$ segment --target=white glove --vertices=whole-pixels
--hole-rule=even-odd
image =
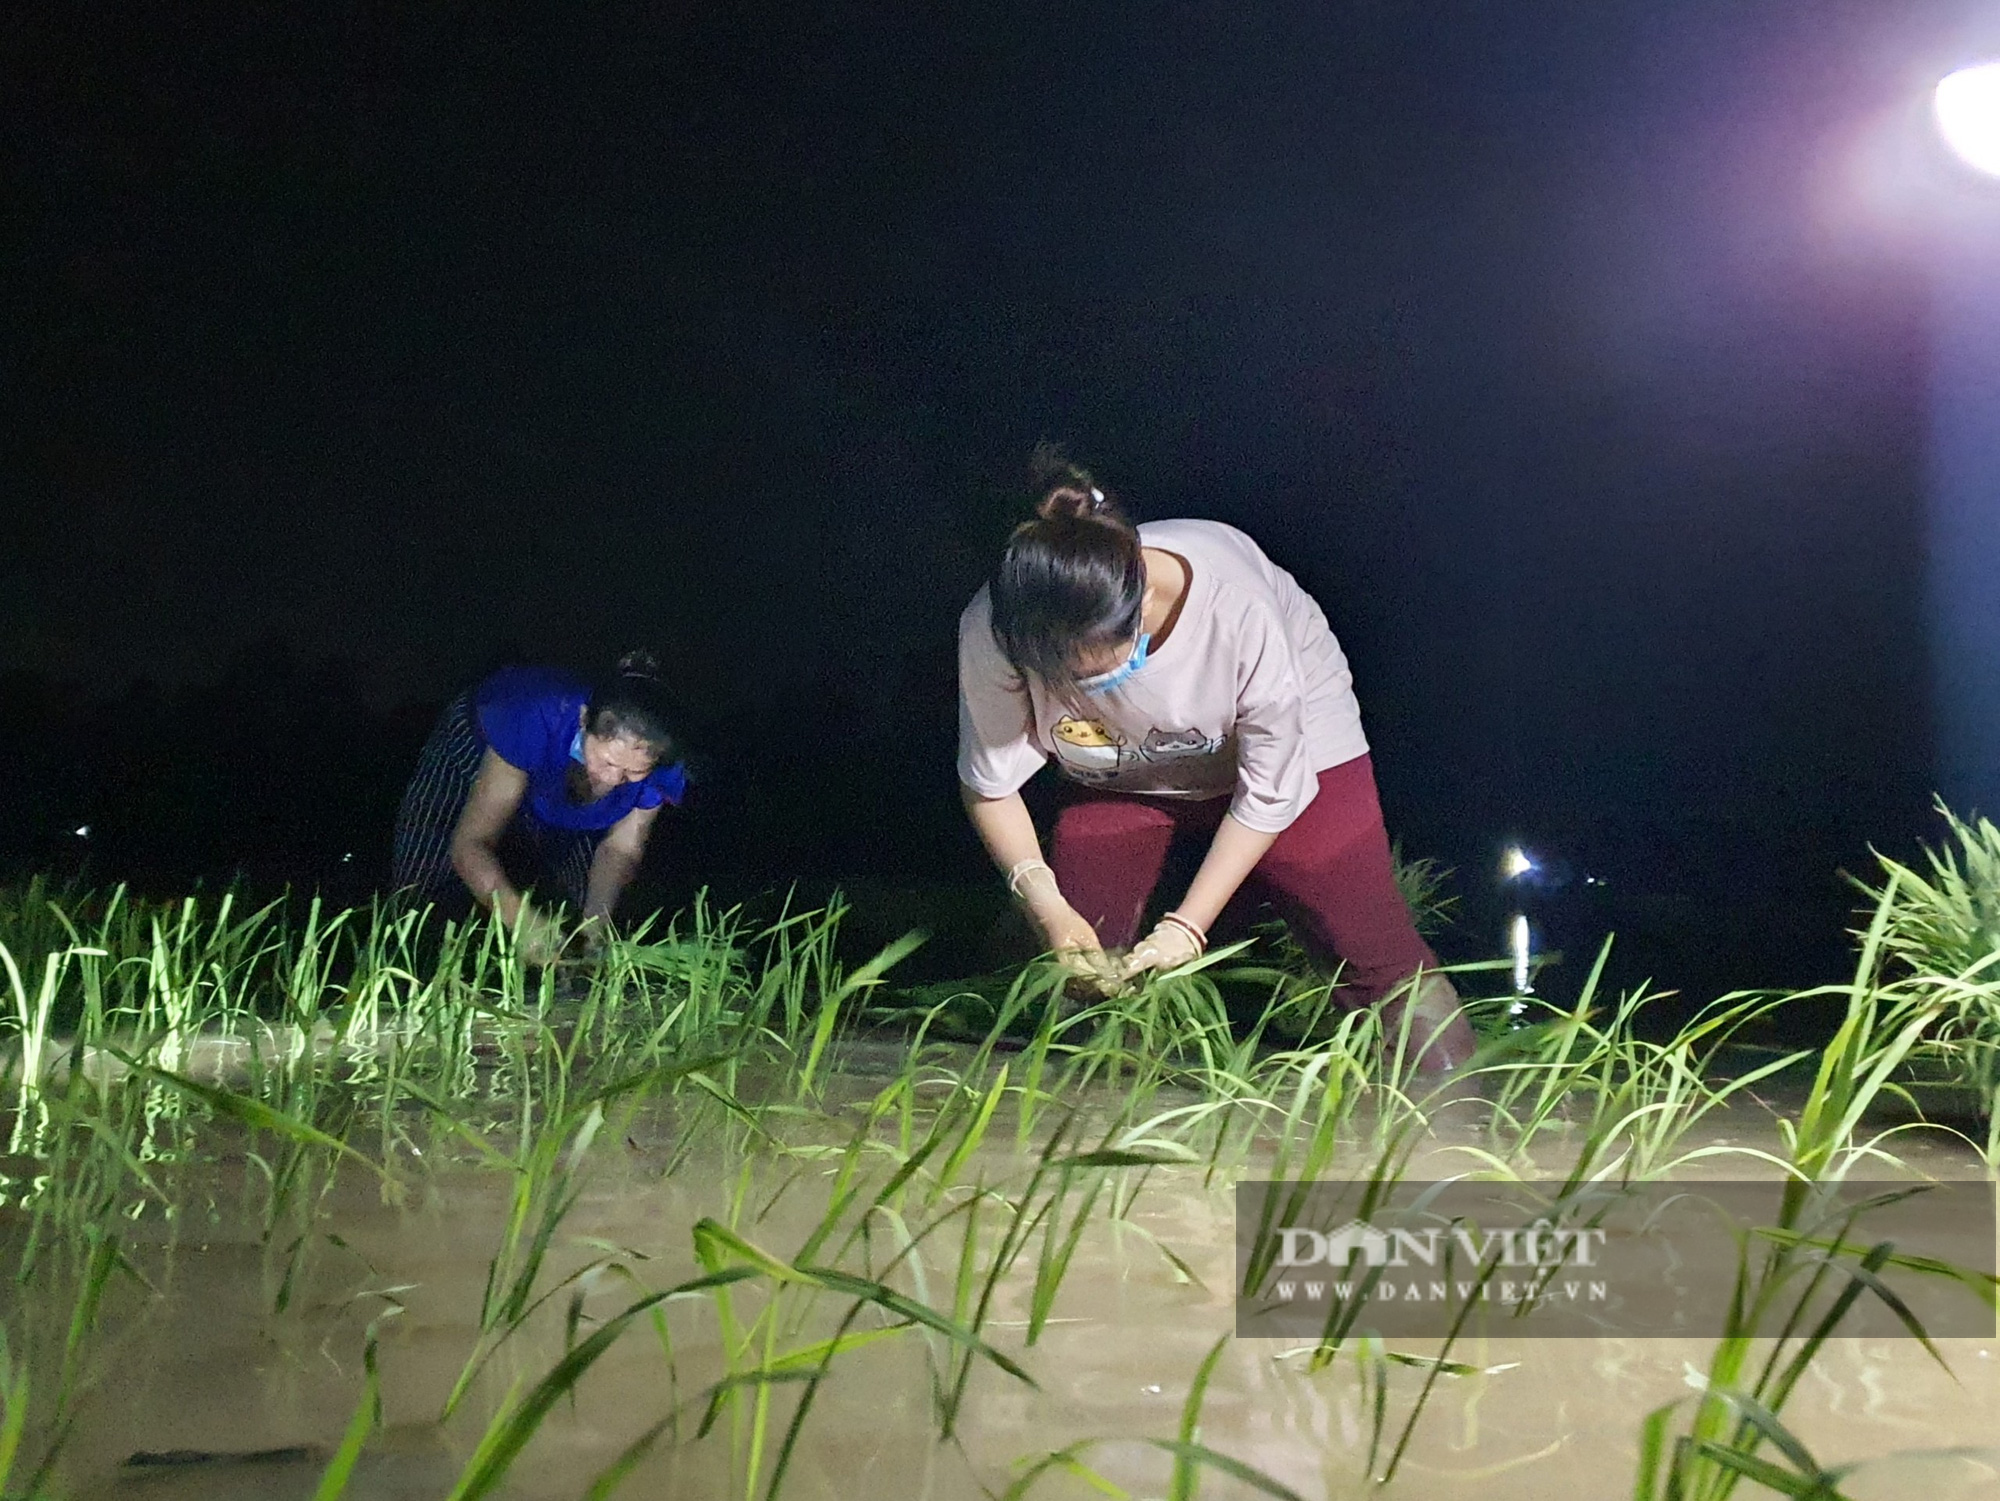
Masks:
[[[1019,862],[1008,874],[1008,889],[1027,907],[1050,949],[1071,978],[1074,989],[1090,994],[1105,995],[1118,990],[1121,980],[1116,962],[1104,951],[1093,926],[1063,898],[1051,869],[1038,858]]]
[[[1205,935],[1191,923],[1173,914],[1167,914],[1147,937],[1134,947],[1124,961],[1120,973],[1121,979],[1130,980],[1149,971],[1164,971],[1173,969],[1197,959],[1206,949]]]

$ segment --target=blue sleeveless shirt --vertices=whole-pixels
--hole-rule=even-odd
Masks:
[[[511,667],[492,674],[473,693],[473,718],[483,742],[509,764],[526,773],[528,783],[522,805],[545,826],[593,832],[610,828],[631,811],[681,803],[687,782],[681,763],[656,768],[642,781],[623,784],[589,804],[571,802],[567,782],[569,767],[581,762],[580,712],[589,700],[589,689],[577,679],[551,668]]]

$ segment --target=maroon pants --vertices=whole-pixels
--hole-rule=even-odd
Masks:
[[[1337,1001],[1353,1008],[1375,1004],[1418,970],[1438,967],[1437,957],[1416,931],[1407,905],[1396,883],[1369,755],[1319,772],[1319,793],[1299,818],[1280,834],[1214,926],[1215,940],[1242,934],[1259,899],[1269,899],[1315,959],[1328,966],[1344,961]],[[1056,820],[1050,863],[1063,894],[1109,948],[1132,945],[1176,834],[1200,837],[1204,849],[1229,808],[1227,797],[1198,801],[1081,791],[1069,795]]]

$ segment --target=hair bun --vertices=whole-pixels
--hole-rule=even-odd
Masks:
[[[1030,475],[1033,488],[1041,497],[1035,507],[1035,514],[1042,520],[1075,519],[1103,517],[1116,521],[1123,520],[1117,504],[1104,493],[1088,470],[1069,461],[1058,445],[1045,441],[1036,445],[1030,464]]]
[[[617,670],[620,675],[658,681],[661,671],[661,665],[658,658],[650,651],[638,649],[626,653],[618,659]]]
[[[1046,493],[1036,506],[1036,514],[1043,520],[1079,519],[1099,514],[1104,504],[1101,491],[1069,485],[1061,485]]]

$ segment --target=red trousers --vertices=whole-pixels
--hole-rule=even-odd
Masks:
[[[1259,899],[1269,899],[1315,959],[1329,967],[1344,960],[1336,1001],[1355,1008],[1375,1004],[1419,969],[1435,969],[1440,961],[1415,930],[1411,913],[1397,885],[1369,755],[1319,772],[1319,794],[1295,822],[1280,834],[1214,926],[1215,941],[1242,935]],[[1056,819],[1050,862],[1063,895],[1093,926],[1105,947],[1123,948],[1136,941],[1146,905],[1160,879],[1175,835],[1199,837],[1203,850],[1229,808],[1227,797],[1198,801],[1082,791],[1069,794]]]

